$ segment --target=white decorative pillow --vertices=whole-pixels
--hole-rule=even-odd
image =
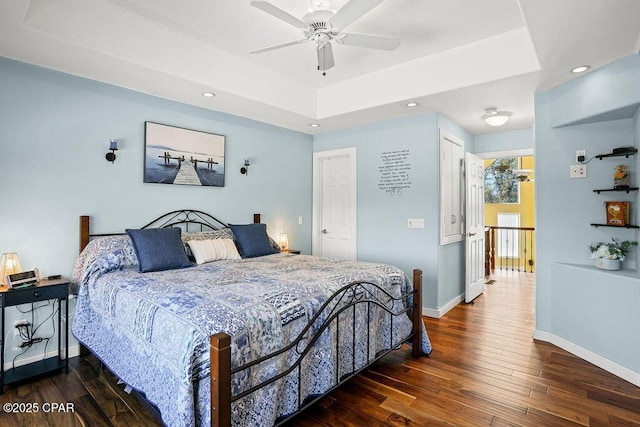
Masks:
[[[232,239],[210,239],[208,240],[190,240],[186,242],[195,258],[195,260],[198,265],[213,261],[227,259],[241,259],[236,247]]]

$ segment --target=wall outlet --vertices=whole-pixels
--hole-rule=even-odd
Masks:
[[[20,334],[20,332],[19,327],[23,326],[27,326],[27,327],[31,324],[25,319],[19,319],[21,320],[16,320],[14,324],[14,336],[19,336]]]
[[[303,216],[298,216],[298,223],[299,225],[303,225]]]
[[[576,153],[576,162],[579,163],[583,163],[586,159],[586,150],[577,150]]]
[[[585,164],[580,164],[576,165],[571,165],[570,168],[570,178],[586,178],[587,176],[587,165]]]

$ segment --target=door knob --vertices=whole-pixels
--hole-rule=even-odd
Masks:
[[[468,235],[470,237],[471,237],[476,235],[476,233],[469,232]]]
[[[321,232],[322,234],[326,234],[329,232],[325,229],[322,229]]]

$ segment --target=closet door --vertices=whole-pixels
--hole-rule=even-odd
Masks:
[[[441,221],[440,227],[441,233],[441,244],[445,244],[463,240],[463,224],[462,181],[462,175],[464,159],[464,141],[441,129],[440,132],[440,181]]]

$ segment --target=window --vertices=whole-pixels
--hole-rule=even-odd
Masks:
[[[520,250],[519,247],[519,230],[515,229],[502,229],[499,227],[512,227],[516,228],[520,226],[520,213],[498,213],[497,217],[498,227],[498,239],[497,256],[501,258],[518,258]]]
[[[515,172],[518,168],[518,158],[505,158],[497,159],[489,166],[485,170],[485,203],[519,203],[519,182],[517,174]]]

